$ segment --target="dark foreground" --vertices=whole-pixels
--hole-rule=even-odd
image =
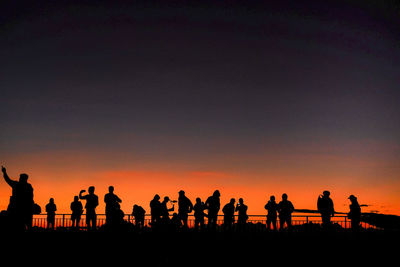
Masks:
[[[357,234],[346,232],[308,232],[274,233],[269,232],[257,233],[216,233],[204,232],[154,233],[150,232],[142,233],[74,232],[34,232],[14,235],[10,233],[2,236],[2,251],[3,259],[13,259],[11,266],[23,261],[43,265],[88,266],[103,265],[118,266],[267,266],[274,264],[286,266],[292,265],[317,266],[331,265],[348,266],[364,266],[374,264],[382,265],[398,259],[400,232],[367,231]]]

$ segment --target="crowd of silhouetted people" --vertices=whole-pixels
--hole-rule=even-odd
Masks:
[[[198,231],[203,230],[216,230],[218,215],[221,209],[220,194],[218,189],[203,202],[200,198],[196,198],[195,205],[186,195],[182,189],[178,194],[178,200],[172,200],[166,195],[162,201],[157,193],[150,202],[150,211],[151,217],[150,226],[152,230],[169,231],[189,228],[188,221],[189,214],[193,212],[194,220],[194,229]],[[41,207],[34,202],[33,195],[33,187],[28,182],[28,174],[20,174],[19,181],[12,180],[8,175],[5,167],[2,167],[3,176],[5,181],[13,190],[7,210],[1,212],[0,227],[7,227],[22,231],[32,229],[33,214],[41,214]],[[74,201],[70,204],[72,228],[80,230],[80,222],[85,208],[86,212],[86,227],[89,232],[98,229],[96,209],[99,204],[98,197],[95,193],[95,186],[90,186],[87,193],[82,189],[78,196],[74,196]],[[271,196],[264,208],[267,212],[266,229],[274,231],[278,230],[277,225],[278,217],[280,230],[292,230],[292,214],[295,209],[287,194],[283,194],[280,201],[276,203],[275,196]],[[235,206],[236,199],[232,198],[229,202],[222,207],[223,218],[222,229],[228,232],[234,228],[243,232],[248,224],[247,206],[241,197]],[[110,186],[109,191],[104,197],[106,218],[105,227],[109,229],[119,229],[128,223],[124,219],[125,215],[120,206],[121,200],[114,192],[114,187]],[[322,220],[322,227],[328,229],[332,224],[331,218],[335,215],[334,205],[329,191],[325,191],[317,198],[317,208]],[[351,226],[354,231],[360,230],[361,216],[361,209],[355,196],[351,194],[349,198],[351,202],[348,217],[351,221]],[[139,229],[146,227],[145,218],[146,212],[143,207],[134,204],[131,214],[134,218],[134,228]],[[55,229],[55,218],[57,209],[54,199],[50,198],[49,203],[44,207],[47,214],[47,228]],[[86,201],[83,207],[81,200]],[[174,205],[178,206],[177,211]],[[207,226],[205,223],[207,217]]]

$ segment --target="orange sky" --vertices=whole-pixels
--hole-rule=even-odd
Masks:
[[[179,190],[184,189],[188,197],[194,202],[196,197],[200,197],[203,201],[216,189],[221,190],[221,204],[227,203],[230,198],[244,198],[245,203],[249,206],[248,214],[266,214],[263,208],[270,195],[275,195],[278,201],[282,193],[287,193],[295,208],[304,209],[315,209],[318,195],[324,190],[330,190],[337,211],[347,212],[349,203],[347,197],[351,194],[358,196],[360,204],[367,204],[372,206],[363,208],[364,212],[376,210],[382,213],[400,214],[400,184],[395,163],[366,157],[338,157],[330,155],[268,155],[253,157],[244,154],[241,159],[227,156],[213,163],[208,162],[198,163],[187,161],[162,160],[157,162],[135,161],[129,158],[123,159],[123,155],[111,155],[82,153],[78,154],[68,151],[62,152],[47,152],[19,155],[4,162],[10,176],[15,179],[22,171],[30,174],[30,181],[34,188],[35,200],[43,209],[49,198],[53,197],[60,213],[70,213],[69,204],[81,189],[94,185],[101,204],[96,211],[104,214],[104,197],[109,185],[115,186],[115,193],[123,199],[122,208],[125,213],[131,213],[133,204],[140,204],[149,212],[149,202],[157,192],[161,197],[168,196],[172,199],[177,199]],[[3,180],[0,184],[0,209],[5,209],[11,192],[9,187]],[[378,179],[384,175],[385,183]]]

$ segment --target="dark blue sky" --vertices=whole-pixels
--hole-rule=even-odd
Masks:
[[[391,15],[364,5],[335,3],[326,5],[310,2],[308,6],[290,5],[291,1],[278,5],[256,4],[252,5],[228,4],[201,4],[201,0],[190,4],[176,1],[175,5],[147,4],[126,5],[44,4],[31,10],[10,8],[16,16],[9,15],[2,27],[1,57],[2,67],[0,84],[4,101],[1,107],[3,126],[2,139],[15,140],[20,135],[33,134],[32,138],[56,142],[71,131],[75,133],[102,132],[89,138],[95,143],[101,140],[103,134],[113,135],[113,131],[133,131],[139,135],[166,134],[200,135],[206,137],[230,134],[244,142],[254,136],[265,135],[275,138],[309,138],[314,135],[338,138],[369,138],[395,141],[399,138],[398,109],[398,93],[400,61],[399,40]]]

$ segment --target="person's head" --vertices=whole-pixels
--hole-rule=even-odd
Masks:
[[[54,198],[50,198],[49,202],[52,203],[54,203]]]
[[[184,196],[185,194],[186,193],[182,190],[179,191],[179,196]]]
[[[164,202],[168,202],[170,200],[168,196],[165,196],[164,198]]]
[[[201,200],[198,196],[196,199],[196,203],[201,203]]]
[[[114,187],[113,186],[109,186],[108,190],[109,188],[109,193],[113,193],[114,191]]]
[[[243,202],[243,198],[239,198],[239,204],[243,204],[244,200]]]
[[[28,177],[28,175],[24,173],[20,174],[19,182],[26,183],[27,183]]]
[[[138,207],[135,203],[133,207],[135,209],[137,209]]]
[[[155,200],[159,200],[160,198],[161,197],[157,194],[156,194],[153,199]]]
[[[325,197],[329,197],[330,196],[330,192],[326,190],[324,191],[323,192],[323,196]]]
[[[220,193],[219,190],[215,190],[213,194],[214,197],[220,197]]]
[[[270,197],[270,201],[274,202],[275,200],[275,196],[273,195],[271,196]]]
[[[286,193],[282,194],[282,200],[284,200],[284,201],[288,199],[288,197]]]
[[[356,202],[357,201],[357,197],[353,196],[355,195],[350,195],[348,199],[350,199],[351,202]]]
[[[231,198],[230,203],[233,204],[235,203],[235,199],[233,198]]]
[[[76,203],[79,199],[79,197],[78,196],[74,196],[74,200]]]
[[[95,190],[95,187],[94,186],[90,186],[88,189],[89,194],[93,194]]]

